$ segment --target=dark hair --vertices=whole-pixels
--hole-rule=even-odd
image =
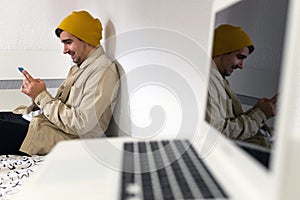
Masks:
[[[59,28],[58,27],[55,31],[56,36],[59,38],[60,38],[60,34],[65,30],[63,30]],[[75,36],[78,40],[83,41],[83,40]]]
[[[59,38],[61,33],[63,32],[63,30],[59,28],[58,27],[55,31],[56,36]]]
[[[252,45],[248,46],[247,47],[249,51],[249,56],[254,50],[254,46]],[[235,51],[237,50],[232,51],[227,53],[223,53],[225,54],[223,55],[230,54]]]
[[[252,45],[248,46],[249,52],[250,55],[254,50],[254,47],[255,46]]]

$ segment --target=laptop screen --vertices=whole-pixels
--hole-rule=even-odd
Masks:
[[[278,98],[280,98],[280,93],[279,89],[283,54],[283,49],[285,37],[286,22],[288,6],[288,0],[277,2],[270,0],[263,1],[257,0],[243,0],[229,7],[216,11],[215,28],[222,24],[229,24],[240,27],[248,34],[251,39],[255,49],[244,61],[243,69],[235,69],[231,75],[226,77],[229,82],[232,91],[234,91],[241,102],[242,107],[245,112],[253,107],[260,99],[265,98],[269,99],[278,94]],[[260,152],[253,151],[244,145],[244,142],[238,144],[245,150],[253,156],[264,165],[268,167],[272,158],[272,154],[273,150],[276,146],[276,132],[277,120],[279,113],[277,112],[275,116],[269,119],[266,124],[272,129],[275,136],[270,155],[264,149]]]

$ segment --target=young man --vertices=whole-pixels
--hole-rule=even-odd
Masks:
[[[260,99],[254,107],[245,112],[243,110],[241,104],[236,95],[231,89],[227,80],[226,77],[231,75],[235,69],[243,69],[244,60],[254,51],[254,47],[250,38],[241,28],[226,24],[224,24],[215,29],[213,52],[212,58],[214,62],[211,69],[211,74],[209,86],[206,115],[206,120],[226,136],[231,139],[244,141],[257,144],[269,148],[271,147],[270,135],[272,131],[266,124],[266,120],[274,116],[275,116],[277,96],[276,96],[271,99]]]
[[[33,78],[26,70],[23,71],[24,75],[23,84],[21,87],[21,91],[32,99],[33,103],[29,106],[21,106],[14,110],[14,113],[4,113],[0,114],[0,126],[1,130],[0,151],[1,154],[18,154],[22,152],[30,155],[35,154],[47,154],[56,143],[63,140],[82,138],[100,137],[104,135],[111,119],[117,95],[119,75],[116,66],[105,54],[100,44],[102,36],[102,27],[101,22],[93,17],[87,11],[80,11],[78,12],[73,12],[63,20],[55,31],[63,45],[63,53],[70,55],[75,65],[70,70],[66,79],[59,88],[55,98],[48,92],[45,84],[42,80]]]

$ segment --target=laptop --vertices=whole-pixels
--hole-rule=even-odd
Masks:
[[[130,117],[133,122],[130,130],[121,130],[131,135],[126,137],[94,139],[85,139],[62,142],[55,146],[40,169],[15,197],[15,199],[147,199],[292,199],[298,198],[299,172],[300,160],[297,154],[299,146],[294,112],[296,103],[295,96],[299,87],[297,71],[300,40],[299,39],[300,28],[298,24],[300,4],[299,0],[290,0],[284,45],[280,89],[279,115],[276,121],[276,128],[277,140],[271,156],[265,151],[250,145],[238,144],[224,137],[204,120],[206,96],[206,86],[209,76],[210,61],[209,56],[204,55],[206,51],[210,52],[211,44],[199,50],[197,45],[186,36],[164,29],[159,29],[152,28],[135,30],[130,33],[130,37],[134,37],[139,45],[152,46],[147,41],[156,41],[158,35],[163,39],[161,43],[157,44],[159,48],[145,48],[141,51],[125,56],[119,52],[121,64],[126,66],[126,61],[143,55],[143,59],[149,61],[144,66],[128,72],[127,77],[131,109]],[[185,97],[172,98],[163,103],[166,107],[164,111],[157,107],[147,108],[140,106],[140,95],[159,93],[163,100],[168,92],[159,90],[161,85],[167,86]],[[217,8],[212,6],[212,2],[201,2],[212,9],[203,11],[211,21],[206,28],[207,34],[205,40],[211,41],[214,27],[214,13],[224,9],[238,1],[222,1],[222,6]],[[180,44],[190,44],[186,46],[204,52],[197,57],[186,55],[174,46],[168,51],[174,38]],[[173,74],[166,66],[176,66],[176,64],[198,66],[201,60],[202,67],[200,75],[195,67]],[[171,78],[169,83],[146,85],[140,80],[145,80],[154,82],[161,81],[159,74]],[[166,119],[174,119],[179,112],[182,117],[183,125],[177,127],[174,123],[169,125]],[[257,150],[267,154],[267,166],[253,156]],[[128,39],[128,34],[114,38],[113,44],[121,44]],[[179,81],[184,89],[176,91],[173,79]],[[168,107],[180,100],[184,110],[174,107]],[[143,118],[134,114],[139,110],[150,114]],[[143,85],[142,90],[130,90],[131,85]],[[194,85],[200,86],[200,94],[193,93]],[[147,99],[153,103],[161,97],[155,99]],[[155,58],[161,62],[157,66]],[[114,120],[122,120],[122,110],[121,117]],[[183,56],[178,59],[178,53]],[[134,125],[140,123],[144,126]],[[133,60],[138,63],[138,58]],[[200,101],[194,101],[189,99],[195,99]],[[122,122],[118,123],[122,128]],[[253,154],[247,153],[244,149]]]

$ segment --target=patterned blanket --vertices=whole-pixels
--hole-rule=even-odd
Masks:
[[[28,156],[6,155],[0,155],[0,200],[10,200],[13,195],[13,194],[17,193],[25,182],[29,180],[29,179],[32,175],[38,169],[45,157],[43,156],[34,156],[30,157]]]

